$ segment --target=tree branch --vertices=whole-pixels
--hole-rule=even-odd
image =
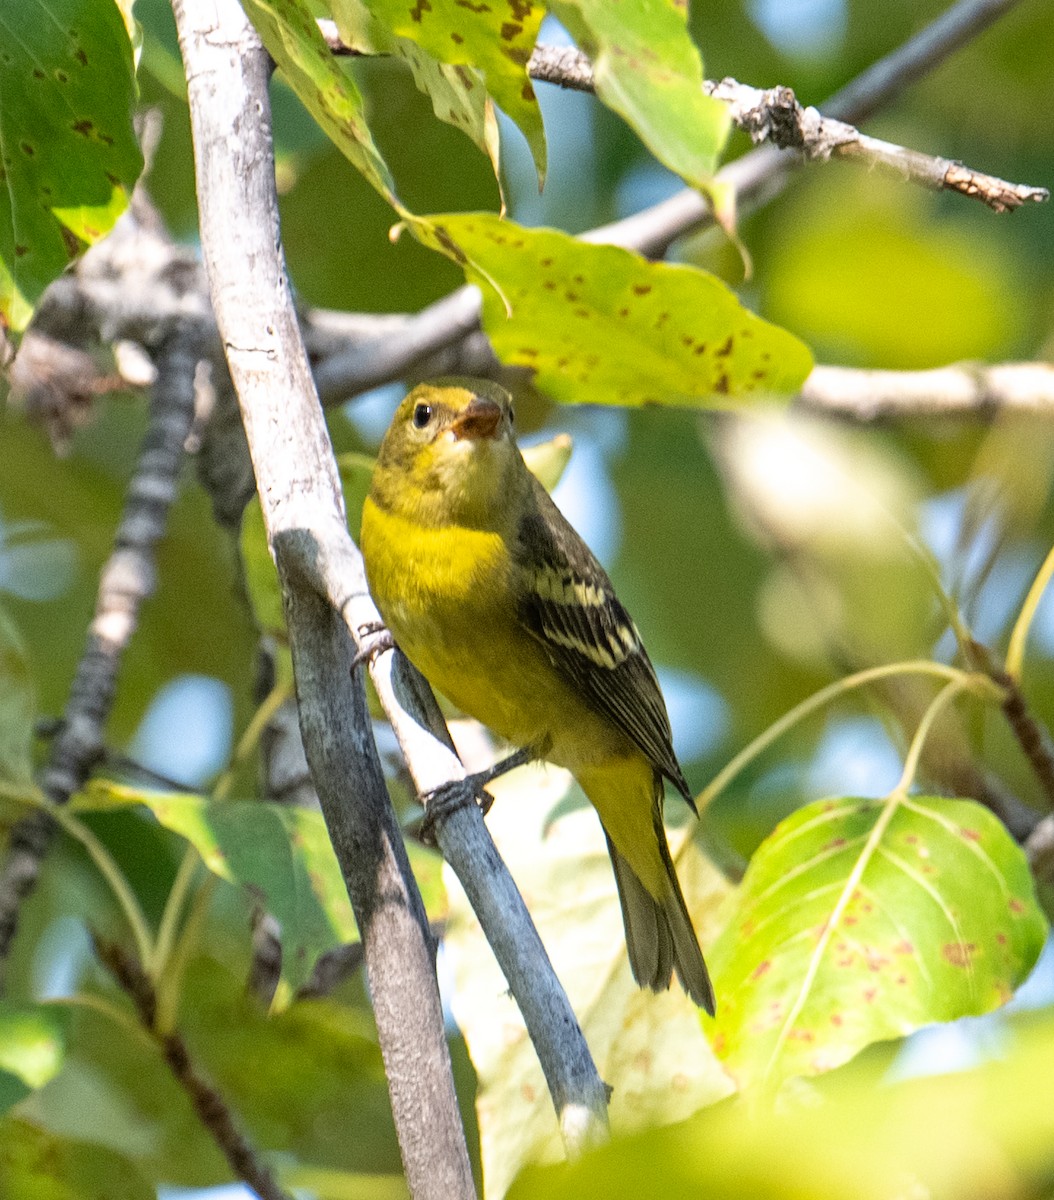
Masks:
[[[94,941],[98,956],[118,985],[132,1001],[142,1026],[157,1044],[174,1078],[187,1094],[201,1123],[213,1138],[226,1159],[234,1175],[254,1191],[261,1200],[292,1200],[277,1183],[270,1169],[238,1127],[225,1099],[197,1068],[181,1035],[177,1031],[161,1032],[157,1026],[157,999],[153,986],[139,963],[117,944],[95,936]]]
[[[865,423],[900,418],[990,418],[1001,413],[1030,416],[1054,414],[1054,364],[1037,362],[989,365],[969,363],[922,371],[867,370],[817,364],[805,382],[795,404],[808,411]]]
[[[910,84],[918,80],[1016,6],[1022,0],[962,0],[890,54],[875,63],[819,107],[831,118],[850,123],[861,123]],[[694,189],[685,189],[665,201],[632,216],[589,232],[586,239],[624,246],[649,257],[661,258],[674,240],[713,222],[713,213],[707,199]],[[742,215],[764,205],[781,192],[801,160],[797,154],[765,145],[724,166],[717,174],[717,182],[735,189],[738,210]]]
[[[267,58],[235,0],[215,0],[210,19],[187,0],[177,0],[175,8],[190,90],[203,246],[217,318],[240,403],[270,542],[280,576],[294,662],[304,746],[361,931],[369,981],[408,1181],[414,1197],[450,1198],[473,1195],[472,1178],[454,1096],[433,961],[433,943],[381,775],[360,679],[348,679],[357,648],[351,632],[377,617],[366,589],[361,559],[348,534],[336,465],[300,337],[281,257],[266,88]]]
[[[121,660],[137,626],[140,607],[155,588],[155,548],[166,528],[169,510],[174,499],[194,409],[194,374],[199,356],[195,335],[178,324],[170,328],[157,354],[158,374],[151,398],[151,418],[126,497],[124,511],[116,533],[114,550],[101,573],[95,615],[89,630],[86,648],[79,662],[62,723],[54,739],[41,784],[51,802],[64,805],[82,785],[105,750],[104,730],[113,702]],[[0,974],[6,966],[22,903],[33,889],[53,834],[53,825],[46,813],[38,812],[22,820],[12,830],[9,851],[0,876]]]
[[[934,157],[860,133],[854,126],[822,114],[814,107],[803,108],[790,88],[778,87],[761,90],[727,78],[718,83],[705,83],[704,91],[727,104],[735,127],[747,132],[755,143],[767,142],[780,148],[799,152],[805,161],[826,161],[831,158],[848,158],[935,190],[951,190],[980,200],[998,213],[1009,211],[1027,202],[1041,202],[1049,199],[1048,189],[1012,183],[970,169],[957,162],[944,158]]]
[[[797,151],[804,161],[826,161],[833,157],[857,160],[935,190],[950,190],[979,199],[997,212],[1009,211],[1025,203],[1049,200],[1048,189],[1011,183],[971,169],[955,161],[931,156],[862,134],[851,125],[799,103],[790,87],[774,86],[763,90],[726,78],[718,82],[704,81],[703,90],[727,106],[733,125],[750,135],[755,144],[768,143],[780,149]],[[527,64],[527,74],[535,81],[549,82],[568,89],[589,92],[594,91],[594,71],[588,56],[573,46],[536,45]],[[335,54],[354,54],[340,39],[335,22],[324,19],[318,22],[322,35]],[[945,53],[943,41],[930,34],[926,44]],[[945,37],[950,37],[953,30],[962,37],[962,21],[950,26]],[[922,56],[915,54],[911,61],[918,67]],[[887,73],[883,79],[886,87],[891,76]],[[840,104],[847,107],[844,94]],[[861,103],[870,99],[864,94]]]

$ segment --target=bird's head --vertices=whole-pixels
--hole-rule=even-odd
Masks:
[[[397,410],[380,448],[371,494],[376,502],[416,520],[432,524],[458,523],[490,528],[525,470],[513,436],[512,399],[502,386],[489,381],[453,377],[418,386],[409,393]]]

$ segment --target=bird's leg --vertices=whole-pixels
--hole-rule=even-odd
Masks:
[[[483,815],[487,815],[495,799],[486,789],[486,785],[503,775],[537,757],[537,750],[532,747],[525,747],[514,752],[487,769],[444,784],[420,796],[426,812],[421,825],[422,840],[435,844],[435,829],[437,821],[444,820],[459,808],[478,802]]]
[[[352,674],[363,663],[372,662],[379,654],[395,648],[395,642],[390,632],[382,621],[365,623],[357,628],[359,637],[363,639],[363,643],[353,659],[351,668]]]

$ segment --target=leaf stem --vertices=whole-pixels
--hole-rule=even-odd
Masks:
[[[41,793],[33,795],[28,793],[23,798],[26,803],[44,811],[70,836],[82,845],[109,886],[125,916],[136,944],[137,953],[143,961],[147,961],[152,952],[152,936],[144,913],[122,870],[110,852],[89,828],[65,807],[54,803]]]
[[[934,722],[942,709],[954,696],[968,687],[972,677],[965,674],[963,678],[951,680],[933,699],[921,718],[908,750],[901,778],[889,794],[889,799],[898,801],[905,797],[914,781],[923,748]]]
[[[1012,631],[1009,642],[1005,663],[1006,672],[1014,681],[1019,681],[1022,673],[1026,643],[1031,626],[1046,588],[1054,574],[1054,548],[1052,548],[1040,568],[1028,592]]]
[[[217,781],[212,790],[212,800],[226,800],[233,785],[236,770],[246,761],[256,748],[266,726],[291,693],[291,684],[285,680],[276,683],[257,709],[241,737],[233,753],[230,764]]]
[[[794,725],[829,702],[850,691],[880,679],[901,675],[928,675],[953,681],[961,681],[961,686],[982,692],[988,689],[1001,700],[1002,692],[987,676],[930,660],[909,660],[865,669],[832,683],[801,702],[756,737],[722,769],[695,800],[700,812],[713,801],[748,765]]]
[[[159,925],[153,957],[144,961],[144,966],[150,978],[157,982],[164,971],[169,958],[176,935],[179,917],[201,858],[194,846],[188,843],[171,887]]]

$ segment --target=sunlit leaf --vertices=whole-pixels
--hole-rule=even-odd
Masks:
[[[142,168],[142,159],[131,122],[136,95],[131,46],[122,15],[113,0],[86,4],[79,0],[0,0],[0,324],[22,330],[45,287],[88,245],[106,235],[126,206],[131,189]]]
[[[527,1171],[512,1189],[512,1200],[577,1200],[584,1196],[602,1196],[607,1200],[637,1200],[641,1196],[702,1197],[712,1200],[806,1200],[887,1200],[912,1197],[955,1200],[977,1197],[1047,1197],[1054,1164],[1054,1112],[1035,1098],[1045,1095],[1054,1067],[1054,1031],[1048,1014],[1032,1028],[1005,1030],[1000,1059],[970,1070],[894,1084],[860,1062],[840,1071],[809,1104],[752,1108],[732,1104],[703,1112],[680,1126],[652,1131],[599,1148],[574,1164]]]
[[[22,1006],[0,999],[0,1112],[4,1111],[55,1076],[62,1066],[65,1046],[65,1027],[64,1014],[52,1008],[41,1006]]]
[[[544,178],[546,157],[545,139],[539,107],[526,67],[546,8],[533,0],[494,0],[490,3],[469,3],[463,0],[370,0],[369,7],[372,14],[399,38],[416,44],[438,62],[461,68],[460,79],[465,99],[485,80],[486,88],[497,104],[522,130],[532,151],[540,179]],[[333,8],[341,25],[342,0],[334,0]]]
[[[32,779],[32,763],[31,750],[35,709],[35,698],[29,664],[21,639],[11,619],[0,606],[0,784],[5,783],[17,787],[30,784]]]
[[[430,98],[436,117],[468,135],[490,160],[495,174],[499,175],[500,156],[499,133],[496,115],[481,74],[475,68],[459,64],[470,61],[461,57],[455,60],[433,56],[417,39],[397,36],[393,29],[379,20],[380,12],[372,13],[358,0],[330,0],[342,42],[366,54],[390,54],[404,60],[409,67],[419,90]],[[467,31],[472,18],[463,12],[458,27]]]
[[[573,447],[572,438],[566,434],[560,434],[545,442],[522,448],[523,457],[528,468],[548,491],[552,491],[560,481],[570,459]]]
[[[607,0],[558,0],[550,6],[593,63],[597,96],[632,126],[655,157],[694,186],[707,186],[731,125],[726,106],[703,93],[703,63],[686,27],[687,4],[672,0],[640,0],[636,3],[611,3]]]
[[[496,799],[487,824],[521,891],[585,1035],[602,1079],[613,1089],[610,1112],[614,1130],[624,1132],[680,1119],[729,1093],[731,1085],[700,1032],[698,1011],[677,986],[659,995],[637,988],[630,975],[618,898],[599,820],[564,771],[537,765],[490,784]],[[446,867],[451,913],[444,943],[456,971],[455,1014],[479,1078],[477,1101],[486,1196],[501,1196],[524,1164],[563,1156],[555,1112],[538,1061],[519,1012],[463,893]],[[669,836],[679,875],[704,950],[717,927],[717,915],[729,887],[683,829]]]
[[[155,1200],[156,1192],[127,1160],[94,1143],[73,1141],[52,1134],[27,1121],[8,1117],[0,1122],[0,1196],[30,1200],[75,1200]]]
[[[468,280],[483,290],[483,324],[502,360],[536,371],[536,385],[562,402],[638,405],[656,403],[725,408],[796,390],[813,365],[808,349],[789,333],[758,318],[718,278],[688,266],[653,263],[621,248],[583,242],[552,229],[527,229],[487,213],[437,215],[411,224],[416,237],[460,263]]]
[[[405,1178],[400,1175],[371,1175],[305,1165],[298,1165],[282,1171],[281,1181],[286,1187],[302,1189],[321,1200],[408,1200],[409,1192]]]
[[[325,43],[309,7],[303,0],[243,0],[245,8],[269,52],[304,105],[343,153],[385,199],[399,210],[390,172],[375,144],[366,122],[361,95],[353,79],[340,67]]]
[[[1035,963],[1046,936],[1046,922],[1038,908],[1026,859],[999,820],[973,801],[911,796],[900,801],[839,798],[809,804],[782,823],[755,854],[739,892],[737,908],[710,958],[720,1004],[715,1022],[706,1021],[716,1051],[742,1087],[760,1083],[774,1088],[790,1076],[816,1074],[842,1064],[870,1042],[902,1036],[925,1024],[988,1012],[1007,1001]]]
[[[74,801],[78,811],[142,803],[164,826],[190,841],[211,871],[230,882],[248,886],[262,898],[281,926],[284,951],[283,967],[294,988],[306,979],[320,953],[359,937],[342,876],[321,813],[278,804],[240,801],[209,801],[194,795],[142,791],[110,784],[98,784]],[[415,846],[412,855],[429,912],[437,919],[443,915],[445,903],[437,856]]]

